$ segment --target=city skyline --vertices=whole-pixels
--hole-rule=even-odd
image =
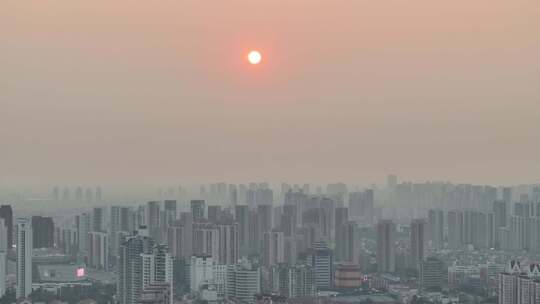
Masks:
[[[0,304],[463,304],[540,304],[540,0],[406,0],[330,1],[326,0],[132,1],[54,1],[3,1],[0,5]]]

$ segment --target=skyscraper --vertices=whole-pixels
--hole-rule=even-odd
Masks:
[[[249,210],[247,205],[236,205],[235,208],[235,220],[238,224],[238,241],[239,245],[240,255],[243,256],[247,255],[249,251],[249,228],[250,230],[249,221]]]
[[[379,272],[395,272],[395,256],[396,252],[395,248],[396,232],[396,227],[394,222],[390,220],[380,220],[377,225],[377,266]]]
[[[317,290],[315,278],[315,272],[313,268],[306,265],[298,265],[294,266],[282,266],[278,268],[278,288],[279,294],[288,298],[307,297],[312,297],[317,295]]]
[[[206,210],[205,201],[203,200],[191,200],[190,204],[191,206],[191,212],[193,216],[194,221],[198,221],[205,218],[205,208]]]
[[[135,223],[131,217],[133,212],[129,207],[111,206],[110,211],[110,236],[111,256],[117,257],[119,253],[120,235],[125,234],[131,234],[135,229]]]
[[[32,219],[33,237],[33,248],[52,248],[54,245],[54,225],[52,217],[32,216],[31,221]]]
[[[100,207],[95,207],[94,209],[93,207],[92,222],[92,231],[101,232],[105,231],[104,220],[105,212],[104,208]]]
[[[160,209],[159,202],[155,201],[150,201],[147,203],[146,212],[146,225],[150,234],[151,237],[155,239],[159,239],[160,214]]]
[[[360,247],[360,240],[357,229],[356,222],[351,221],[336,227],[336,244],[335,249],[336,261],[343,262],[348,262],[357,263],[359,255]]]
[[[31,223],[31,220],[27,218],[17,218],[17,273],[16,271],[17,278],[17,282],[16,297],[19,298],[27,297],[32,291],[32,265],[33,243],[33,235]]]
[[[285,262],[284,235],[282,231],[272,230],[264,233],[263,240],[263,262],[266,267],[270,267]]]
[[[257,205],[256,220],[255,226],[250,228],[254,230],[254,236],[253,245],[256,250],[262,250],[262,242],[264,233],[272,229],[272,205]]]
[[[363,192],[354,192],[349,194],[349,214],[351,218],[360,218],[366,220],[370,224],[374,215],[374,195],[372,189],[368,189]]]
[[[109,270],[109,238],[107,233],[103,232],[92,231],[88,233],[88,243],[87,247],[88,255],[88,265],[93,268],[98,269]]]
[[[122,243],[120,247],[120,252],[118,270],[118,281],[117,290],[118,300],[120,304],[135,304],[137,303],[143,288],[142,273],[143,269],[141,253],[149,253],[154,244],[154,240],[147,236],[148,232],[142,231],[134,235],[127,237]]]
[[[219,205],[209,205],[208,208],[208,221],[213,222],[211,223],[216,223],[220,220],[221,220],[222,207]]]
[[[448,246],[452,249],[456,249],[460,248],[463,244],[463,234],[464,226],[463,228],[464,220],[463,212],[459,210],[450,210],[447,215],[448,221],[447,219],[448,227]]]
[[[234,298],[244,303],[254,303],[254,295],[261,293],[260,269],[248,263],[239,263],[241,264],[229,265],[227,269],[227,281],[226,298]]]
[[[5,294],[6,290],[6,282],[7,262],[7,228],[5,225],[5,220],[2,218],[0,218],[0,298]]]
[[[411,263],[412,263],[411,267],[419,272],[425,255],[425,230],[426,224],[425,220],[421,219],[414,219],[411,224],[411,232],[410,236],[411,248]]]
[[[325,242],[315,242],[306,254],[306,264],[312,266],[315,272],[316,282],[317,289],[324,290],[328,290],[333,288],[334,284],[334,258],[333,251],[329,248]]]
[[[428,212],[428,230],[429,230],[428,234],[434,248],[437,249],[442,249],[444,244],[444,214],[443,210],[439,209],[430,209]]]
[[[0,208],[0,218],[3,218],[5,222],[5,226],[7,227],[7,248],[11,250],[13,243],[13,214],[12,210],[11,205],[1,205]]]
[[[141,254],[142,264],[142,279],[143,291],[149,289],[153,284],[160,283],[166,283],[169,285],[168,292],[170,292],[169,298],[170,302],[165,304],[172,304],[173,298],[173,263],[172,258],[165,245],[154,245],[150,252]]]
[[[213,260],[217,262],[219,259],[219,244],[219,231],[215,224],[204,222],[198,222],[193,224],[193,254],[200,255],[208,255],[212,256]]]
[[[89,231],[90,233],[91,225],[91,219],[90,214],[86,213],[82,213],[82,214],[76,216],[75,218],[79,248],[80,253],[81,252],[86,252],[87,250],[87,246],[88,242],[87,241]]]
[[[190,287],[191,291],[197,292],[203,283],[212,283],[214,280],[214,261],[212,257],[208,255],[195,255],[191,257],[190,268]]]
[[[164,209],[167,215],[167,222],[169,223],[177,219],[177,201],[175,200],[165,200],[164,203]]]
[[[217,227],[219,235],[219,256],[218,263],[224,265],[233,264],[237,263],[239,256],[238,230],[238,223],[219,223]]]

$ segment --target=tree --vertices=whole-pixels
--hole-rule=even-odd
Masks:
[[[34,302],[45,302],[47,303],[52,301],[53,300],[57,299],[57,295],[49,291],[40,288],[36,290],[35,290],[30,293],[29,298]]]
[[[0,304],[11,304],[16,302],[16,291],[13,289],[8,289],[4,295],[0,299]]]

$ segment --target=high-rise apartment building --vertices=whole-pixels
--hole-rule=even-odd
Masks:
[[[238,224],[238,239],[240,255],[245,256],[249,253],[249,241],[250,227],[249,223],[250,215],[249,209],[247,205],[235,205],[235,220]]]
[[[191,200],[190,204],[191,206],[191,212],[193,216],[194,221],[199,221],[205,218],[206,205],[204,200]]]
[[[5,225],[5,220],[2,218],[0,218],[0,298],[5,294],[6,290],[6,285],[7,263],[7,253],[8,247],[7,228]]]
[[[27,297],[32,291],[32,265],[33,243],[33,233],[31,220],[27,218],[18,218],[17,221],[17,272],[16,270],[17,280],[16,297],[19,298]]]
[[[316,282],[317,289],[322,290],[328,290],[333,288],[334,284],[334,255],[332,250],[328,246],[325,242],[315,242],[312,247],[307,251],[305,260],[307,265],[312,266],[315,272]]]
[[[278,267],[278,291],[280,295],[288,298],[307,297],[312,297],[317,295],[317,290],[314,270],[311,266],[303,265],[296,265],[294,266],[282,266]]]
[[[33,235],[33,248],[50,248],[54,247],[54,225],[52,217],[32,216],[31,221],[32,219]]]
[[[229,265],[227,269],[226,297],[230,299],[233,298],[243,303],[253,304],[255,295],[261,293],[260,269],[248,263],[244,263]]]
[[[88,233],[88,242],[87,249],[88,263],[89,267],[97,269],[108,270],[109,268],[109,237],[107,233],[103,232],[92,231]]]
[[[219,231],[216,225],[210,223],[204,222],[195,222],[193,225],[193,254],[198,255],[209,255],[213,257],[213,261],[219,261],[219,245],[220,247]]]
[[[378,271],[381,272],[395,272],[396,260],[396,226],[394,222],[390,220],[380,220],[377,225],[377,256],[376,254]]]
[[[428,212],[428,229],[429,241],[430,239],[432,244],[433,248],[438,249],[442,249],[444,245],[444,214],[443,210],[439,209],[430,209]]]
[[[411,224],[410,240],[411,246],[411,268],[415,269],[419,271],[425,256],[426,244],[425,232],[426,230],[426,221],[423,219],[414,219]]]
[[[155,284],[161,284],[165,283],[169,285],[168,292],[170,293],[168,297],[169,302],[163,304],[173,304],[173,261],[166,245],[155,245],[149,252],[141,254],[142,272],[142,283],[143,293],[147,290],[152,288]]]
[[[143,267],[141,254],[150,252],[154,244],[154,240],[148,237],[148,232],[142,230],[137,233],[124,239],[120,247],[118,270],[118,278],[117,293],[119,304],[137,304],[143,287]]]
[[[230,264],[234,264],[238,262],[239,256],[238,228],[238,223],[221,223],[216,225],[217,226],[219,242],[219,255],[218,264],[226,265]]]
[[[86,213],[82,213],[82,214],[75,216],[75,224],[77,233],[77,237],[79,248],[79,252],[86,252],[87,250],[88,240],[87,242],[88,236],[89,231],[90,233],[91,225],[91,219],[90,214]]]
[[[506,271],[499,274],[498,291],[498,304],[533,304],[540,303],[540,267],[538,264],[522,265],[517,261],[511,261],[507,267]]]
[[[208,284],[214,282],[214,259],[209,255],[194,255],[191,257],[190,268],[190,287],[191,291],[196,292],[200,289],[203,284]]]
[[[369,189],[362,192],[353,192],[349,194],[349,212],[351,218],[355,218],[363,219],[371,223],[371,219],[373,218],[374,214],[374,197],[373,190]]]
[[[275,265],[285,262],[285,252],[284,233],[281,231],[275,230],[264,232],[263,241],[263,250],[262,254],[263,258],[263,264],[268,268]]]
[[[12,210],[11,205],[1,205],[0,208],[0,218],[3,218],[5,222],[5,226],[7,227],[7,248],[11,250],[13,243],[13,214]]]
[[[105,208],[101,207],[95,207],[93,208],[92,221],[92,225],[91,230],[93,231],[100,232],[104,232],[105,230]]]

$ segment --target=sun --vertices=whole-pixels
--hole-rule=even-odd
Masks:
[[[249,52],[247,58],[250,64],[255,65],[259,64],[261,62],[262,58],[262,56],[260,52],[255,50],[253,50]]]

